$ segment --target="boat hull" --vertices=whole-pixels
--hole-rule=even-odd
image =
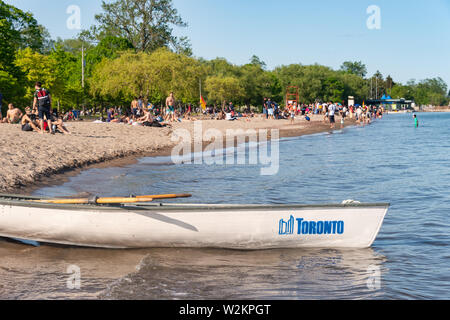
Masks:
[[[154,247],[225,248],[250,250],[280,248],[366,248],[371,246],[379,232],[388,209],[389,204],[359,205],[300,206],[255,206],[165,205],[113,207],[33,204],[25,200],[0,201],[0,237],[17,238],[42,242],[80,246],[110,248],[147,248]]]

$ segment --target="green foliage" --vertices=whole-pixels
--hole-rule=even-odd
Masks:
[[[199,98],[198,85],[200,79],[205,76],[204,67],[196,60],[187,56],[174,53],[166,49],[162,48],[151,53],[140,52],[136,53],[132,52],[125,52],[116,59],[104,59],[95,69],[90,83],[91,93],[94,96],[106,96],[115,100],[123,98],[129,101],[134,97],[140,96],[155,103],[162,103],[167,96],[171,91],[175,92],[176,98],[181,100],[184,103],[191,103],[198,102]]]
[[[103,13],[96,15],[96,19],[99,24],[99,28],[94,28],[90,31],[97,39],[101,39],[105,36],[112,36],[127,39],[133,46],[136,50],[150,52],[162,47],[173,48],[177,53],[191,54],[190,45],[186,38],[177,38],[173,33],[172,27],[186,27],[187,25],[178,14],[177,10],[173,7],[172,0],[116,0],[112,2],[102,2]]]
[[[218,105],[222,105],[224,101],[241,101],[245,95],[245,91],[239,79],[235,77],[231,76],[221,77],[223,76],[213,76],[207,78],[205,88],[208,94],[208,101],[209,101]]]
[[[41,50],[44,43],[44,39],[42,34],[43,29],[33,17],[31,13],[24,12],[19,9],[0,0],[0,63],[5,70],[10,71],[15,71],[14,64],[15,52],[20,49],[29,48],[35,50]]]
[[[407,83],[407,85],[396,84],[392,89],[392,98],[402,98],[415,101],[417,105],[428,105],[443,106],[449,104],[449,97],[447,96],[447,92],[448,88],[446,83],[442,79],[438,77],[439,78],[426,79],[417,83],[412,80]]]
[[[341,71],[362,77],[362,78],[366,76],[367,72],[367,70],[366,65],[361,62],[362,61],[356,62],[347,61],[343,63],[341,67]]]
[[[8,102],[12,101],[15,96],[23,94],[22,89],[18,84],[18,83],[17,79],[12,76],[12,75],[5,71],[0,70],[0,87],[2,92],[4,96],[3,99]]]

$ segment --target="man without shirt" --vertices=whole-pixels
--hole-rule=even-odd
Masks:
[[[22,127],[22,131],[35,131],[39,133],[41,132],[36,121],[36,115],[32,113],[31,109],[32,108],[28,107],[26,109],[26,113],[27,114],[23,115],[21,122]]]
[[[22,111],[19,109],[14,107],[14,106],[11,102],[8,106],[8,109],[7,114],[4,120],[5,123],[16,124],[18,124],[19,123],[21,118],[23,115]]]
[[[173,92],[171,92],[169,96],[166,100],[166,111],[168,116],[167,119],[173,122],[175,122],[175,100]]]

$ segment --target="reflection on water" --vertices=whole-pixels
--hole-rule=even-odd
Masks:
[[[385,257],[376,254],[372,249],[346,251],[334,250],[274,250],[245,252],[241,251],[182,249],[156,249],[151,251],[143,261],[138,271],[120,280],[102,294],[102,298],[111,299],[246,299],[335,299],[376,298],[380,295],[380,290],[367,285],[372,276],[371,269],[380,269]]]
[[[47,246],[33,247],[0,239],[0,299],[92,299],[97,297],[100,292],[106,289],[108,284],[134,271],[146,254],[144,250],[135,250],[119,251],[77,248],[64,246]],[[70,266],[77,266],[81,272],[80,276],[81,284],[80,290],[72,290],[68,283],[73,275]]]
[[[0,297],[59,297],[73,293],[58,289],[65,276],[60,274],[66,264],[60,262],[62,257],[75,264],[87,264],[80,270],[89,280],[78,294],[83,297],[139,299],[183,298],[190,299],[212,298],[249,299],[265,298],[282,299],[312,298],[316,299],[450,299],[449,247],[450,239],[448,214],[450,210],[450,171],[448,167],[448,152],[450,145],[450,114],[419,114],[421,128],[415,128],[411,114],[390,116],[367,127],[348,128],[334,133],[286,139],[280,145],[280,172],[274,176],[260,176],[260,166],[240,166],[172,165],[169,158],[146,158],[133,165],[117,168],[95,169],[85,171],[61,186],[43,188],[34,194],[46,196],[64,196],[85,193],[108,196],[136,194],[191,193],[195,196],[178,202],[275,204],[296,203],[312,204],[338,202],[349,199],[365,202],[388,202],[392,204],[380,233],[372,249],[352,251],[318,250],[279,250],[255,252],[216,250],[187,250],[157,249],[138,252],[55,248],[51,247],[29,248],[14,244],[0,245],[7,260],[0,260],[0,273],[2,277]],[[371,273],[380,274],[379,289],[370,290],[367,284]],[[105,265],[117,268],[117,274],[110,274]],[[28,250],[26,254],[14,254],[18,250]],[[18,289],[13,288],[17,279]],[[136,264],[140,269],[134,273]]]

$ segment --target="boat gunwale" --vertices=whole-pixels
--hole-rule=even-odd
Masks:
[[[8,195],[0,194],[0,205],[27,207],[49,209],[83,211],[81,210],[98,211],[141,211],[145,210],[162,211],[214,211],[237,210],[243,211],[266,210],[274,211],[277,210],[299,209],[346,208],[372,208],[377,207],[390,208],[390,203],[358,203],[336,204],[270,204],[254,205],[232,204],[200,204],[180,203],[176,204],[170,203],[160,203],[133,205],[99,205],[83,204],[79,205],[69,204],[60,204],[44,203],[28,202],[31,200],[40,200],[46,198],[39,197],[16,195]]]

